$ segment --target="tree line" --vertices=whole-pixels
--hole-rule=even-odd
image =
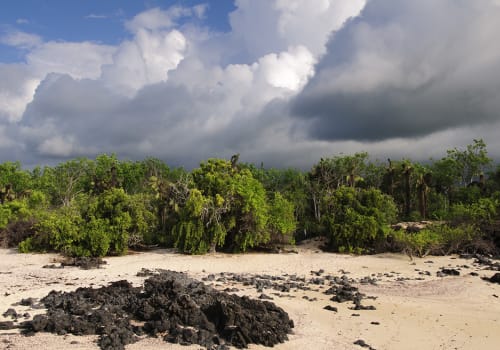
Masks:
[[[19,162],[0,163],[0,243],[7,247],[18,247],[21,252],[40,251],[57,251],[72,256],[99,256],[124,254],[129,250],[156,246],[174,247],[185,253],[196,254],[218,251],[243,252],[249,249],[273,247],[316,236],[328,237],[328,249],[339,252],[364,253],[383,251],[401,251],[422,256],[428,253],[448,253],[468,250],[493,252],[499,249],[498,231],[495,225],[500,205],[500,166],[492,163],[483,140],[475,140],[466,148],[448,150],[443,158],[422,163],[409,160],[372,161],[366,152],[322,158],[308,171],[293,169],[268,169],[239,161],[239,154],[229,159],[208,159],[191,171],[180,168],[171,168],[160,159],[148,158],[141,161],[120,160],[114,155],[101,154],[94,159],[81,158],[65,161],[54,166],[36,167],[30,170],[23,169]],[[430,220],[433,224],[417,232],[397,231],[389,225],[399,221],[416,221]]]

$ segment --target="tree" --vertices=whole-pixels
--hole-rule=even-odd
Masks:
[[[47,189],[53,199],[53,203],[57,205],[59,204],[68,207],[77,195],[84,192],[89,188],[91,181],[90,174],[92,167],[92,161],[84,158],[77,158],[79,159],[69,160],[63,163],[58,164],[53,168],[45,167],[43,174],[43,179],[39,179],[43,182],[43,187]]]
[[[328,195],[342,186],[355,187],[356,183],[362,179],[361,175],[366,167],[366,161],[369,155],[365,152],[356,153],[352,156],[338,156],[331,158],[322,158],[318,164],[314,165],[309,174],[310,188],[311,196],[315,217],[317,222],[321,222],[321,199],[324,195]]]
[[[184,203],[177,203],[177,219],[172,229],[172,233],[176,246],[183,251],[191,253],[203,253],[221,248],[230,251],[244,251],[251,247],[269,242],[271,237],[267,224],[269,217],[269,205],[265,189],[261,182],[253,177],[252,173],[248,168],[236,166],[234,157],[232,162],[221,159],[211,159],[201,163],[199,168],[193,170],[192,175],[193,180],[189,191],[188,200]]]
[[[31,186],[31,181],[29,172],[22,170],[20,162],[6,162],[1,164],[0,165],[0,204],[10,201],[23,196],[28,192]]]
[[[459,184],[464,187],[470,184],[475,177],[479,177],[491,163],[493,161],[487,155],[486,145],[482,139],[474,139],[472,144],[467,145],[465,150],[460,150],[456,148],[447,151],[447,157],[449,160],[449,165],[455,168],[451,173],[459,176]]]

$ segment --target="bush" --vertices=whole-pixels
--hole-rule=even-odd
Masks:
[[[29,218],[32,213],[30,209],[26,200],[12,200],[14,201],[7,202],[0,206],[0,229],[4,229],[10,222],[18,220],[24,220]]]
[[[21,242],[28,238],[32,236],[36,233],[34,226],[36,221],[33,219],[27,219],[25,220],[18,220],[10,222],[0,233],[0,247],[9,248],[14,248],[18,246]]]
[[[293,235],[297,226],[297,221],[294,212],[294,205],[283,197],[279,192],[275,192],[269,208],[269,219],[267,223],[269,229],[271,233],[271,239],[270,243],[275,244],[294,244],[294,237]]]
[[[58,251],[71,256],[76,255],[91,255],[82,251],[77,247],[81,246],[83,238],[81,234],[81,229],[83,222],[78,212],[72,208],[63,208],[57,211],[51,212],[44,216],[35,226],[36,234],[23,244],[23,251],[27,250],[32,251]]]
[[[450,219],[454,224],[467,223],[474,223],[479,225],[484,224],[490,223],[492,219],[496,217],[497,213],[498,203],[497,201],[489,198],[482,198],[477,201],[471,204],[456,204],[452,205],[450,212]]]
[[[415,233],[408,233],[402,230],[391,233],[391,235],[395,242],[397,247],[400,247],[401,250],[411,257],[414,256],[423,257],[432,252],[441,251],[442,239],[434,230],[425,229]]]
[[[96,252],[102,252],[108,243],[108,250],[104,253],[97,256],[110,255],[121,255],[126,253],[128,249],[129,230],[133,227],[130,204],[130,197],[120,188],[112,188],[105,191],[92,199],[86,211],[82,215],[85,220],[90,231],[84,233],[90,243],[97,243],[97,247],[91,246],[89,250]]]
[[[90,256],[99,257],[111,254],[125,254],[128,248],[128,241],[130,232],[141,235],[150,227],[147,221],[149,217],[146,208],[139,200],[132,202],[129,196],[121,189],[113,188],[102,193],[95,197],[81,195],[74,201],[75,205],[68,207],[63,207],[58,210],[44,213],[35,226],[35,232],[33,236],[26,239],[20,244],[20,250],[24,252],[31,251],[57,251],[69,256]]]
[[[410,233],[402,230],[390,233],[390,236],[394,241],[396,248],[412,257],[413,256],[423,257],[429,254],[438,255],[444,255],[463,252],[469,249],[473,249],[481,241],[481,236],[480,232],[476,226],[463,224],[455,227],[445,224],[440,225],[432,225],[418,232]]]
[[[359,253],[369,250],[373,250],[377,242],[384,240],[388,231],[388,224],[395,220],[397,210],[392,198],[375,189],[356,189],[349,187],[341,187],[324,199],[325,205],[328,210],[323,216],[323,221],[326,228],[330,248],[340,252]]]

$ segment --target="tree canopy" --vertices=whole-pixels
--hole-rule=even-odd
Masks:
[[[499,239],[489,227],[497,220],[500,197],[500,165],[495,168],[483,140],[473,140],[472,144],[462,149],[456,148],[446,151],[443,158],[422,163],[408,159],[372,161],[366,152],[322,158],[308,171],[293,169],[269,169],[239,162],[239,154],[229,160],[213,158],[201,162],[198,168],[188,171],[181,168],[171,168],[160,159],[150,158],[140,161],[120,160],[114,155],[101,154],[94,159],[81,158],[64,161],[54,166],[36,167],[30,170],[23,169],[19,162],[0,163],[0,242],[5,246],[18,246],[21,251],[59,251],[69,255],[100,256],[125,253],[129,250],[157,246],[175,247],[184,253],[197,254],[219,251],[238,252],[293,243],[302,239],[320,235],[328,237],[330,250],[360,253],[394,248],[392,238],[410,246],[410,240],[391,231],[390,224],[404,220],[435,220],[451,227],[437,231],[441,236],[468,232],[462,237],[470,237],[470,232],[479,232],[480,238],[498,247]],[[450,243],[447,247],[465,246]],[[460,225],[468,225],[461,232]]]

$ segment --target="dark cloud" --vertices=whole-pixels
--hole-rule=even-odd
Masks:
[[[242,153],[257,161],[261,151],[259,143],[267,132],[271,131],[284,117],[284,101],[277,100],[268,104],[261,113],[242,110],[233,115],[226,122],[222,121],[225,111],[231,108],[232,100],[224,101],[219,94],[203,89],[190,91],[184,86],[167,82],[149,85],[140,90],[134,97],[128,98],[115,93],[100,81],[86,79],[76,80],[67,75],[51,74],[39,85],[33,100],[28,106],[21,123],[11,128],[17,132],[16,138],[25,143],[25,153],[35,155],[45,163],[80,156],[94,156],[100,153],[114,153],[123,158],[142,159],[151,155],[165,160],[170,164],[192,167],[208,157],[228,157],[236,153]]]
[[[360,15],[332,37],[327,48],[327,53],[317,65],[316,74],[293,103],[292,112],[304,121],[310,138],[325,140],[344,140],[377,141],[400,137],[420,137],[451,128],[464,127],[495,122],[500,119],[500,46],[495,44],[500,30],[500,7],[493,1],[435,0],[404,1],[396,0],[371,0]]]

